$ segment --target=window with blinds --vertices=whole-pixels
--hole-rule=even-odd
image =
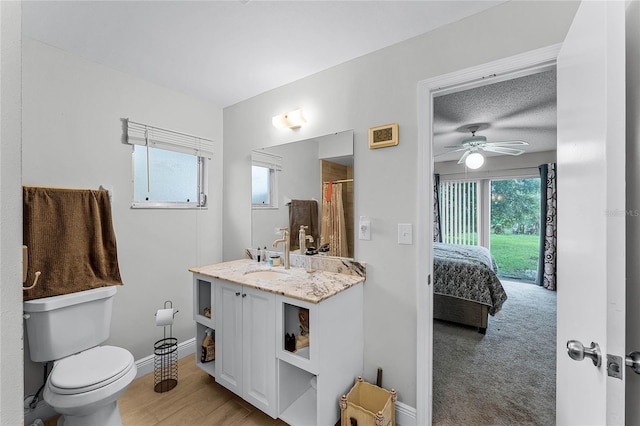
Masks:
[[[454,181],[444,182],[440,181],[440,212],[442,243],[457,244],[478,245],[478,191],[477,182],[473,181]]]
[[[277,185],[278,172],[282,170],[282,157],[260,151],[252,151],[252,208],[257,209],[270,209],[278,208],[278,183]]]
[[[205,208],[207,204],[207,160],[213,156],[214,145],[212,140],[123,119],[125,142],[133,146],[133,182],[132,208]]]

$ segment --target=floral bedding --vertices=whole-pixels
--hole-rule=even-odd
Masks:
[[[477,302],[489,306],[489,314],[494,315],[499,312],[503,304],[507,300],[507,296],[497,276],[498,267],[494,259],[486,248],[479,246],[459,245],[439,243],[434,243],[434,293]]]

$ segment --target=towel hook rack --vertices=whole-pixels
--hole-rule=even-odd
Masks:
[[[35,277],[34,281],[32,285],[27,287],[22,287],[23,290],[28,290],[34,288],[37,284],[39,278],[42,272],[38,271],[36,272],[35,273]]]

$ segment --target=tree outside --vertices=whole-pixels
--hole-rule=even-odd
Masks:
[[[498,265],[500,277],[511,279],[527,281],[535,281],[538,260],[539,248],[540,214],[540,178],[526,178],[522,179],[492,180],[491,185],[491,251]]]

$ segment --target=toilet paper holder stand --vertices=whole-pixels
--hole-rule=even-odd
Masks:
[[[164,301],[164,305],[163,309],[173,309],[173,305],[171,300]],[[166,330],[167,325],[163,325],[163,337],[167,339]],[[172,322],[169,326],[169,337],[172,337]],[[173,314],[173,318],[175,318],[175,316],[179,311],[180,310],[176,310],[171,314]],[[157,317],[158,313],[157,311],[155,315]]]

